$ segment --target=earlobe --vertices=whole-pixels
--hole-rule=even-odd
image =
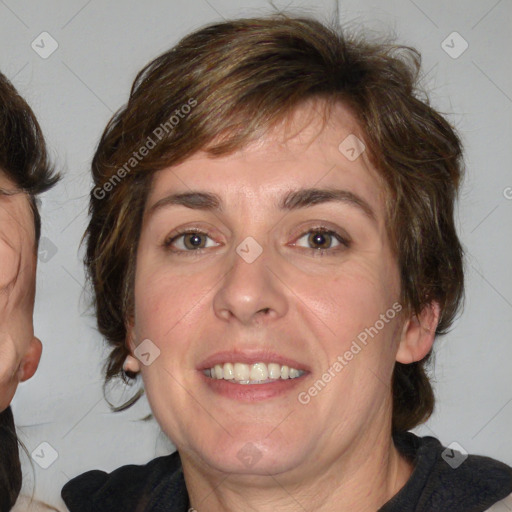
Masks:
[[[401,338],[396,357],[396,361],[405,364],[409,364],[413,362],[422,360],[430,351],[434,342],[436,331],[440,316],[440,307],[438,302],[434,301],[424,307],[419,317],[413,314],[405,323],[402,329]]]
[[[130,325],[128,325],[126,330],[127,334],[126,341],[126,345],[130,353],[126,358],[123,364],[123,371],[128,372],[136,373],[140,372],[141,367],[140,365],[140,361],[132,355],[136,347],[135,346],[133,338],[133,327]]]
[[[128,355],[125,360],[123,364],[123,370],[126,372],[138,373],[140,370],[140,361],[131,355]]]
[[[42,345],[41,341],[37,338],[33,337],[28,349],[21,361],[19,379],[21,383],[31,378],[35,373],[38,367],[40,361],[42,350]]]

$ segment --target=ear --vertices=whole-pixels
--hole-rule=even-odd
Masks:
[[[434,301],[424,307],[419,317],[413,314],[404,324],[396,357],[397,361],[404,364],[409,364],[422,359],[428,354],[431,349],[433,344],[440,315],[440,307],[438,302]]]
[[[38,367],[40,361],[42,350],[42,345],[41,341],[37,337],[33,337],[29,345],[29,347],[22,360],[20,366],[20,382],[23,382],[31,378],[35,373]]]
[[[123,364],[124,371],[128,371],[134,373],[140,372],[141,367],[141,363],[137,358],[132,355],[136,347],[134,340],[135,338],[133,322],[131,321],[126,327],[127,336],[126,334],[126,344],[128,349],[130,353],[126,358]]]

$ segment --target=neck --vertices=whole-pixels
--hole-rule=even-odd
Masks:
[[[392,441],[390,430],[383,429],[379,432],[373,429],[362,433],[353,439],[348,449],[328,463],[315,465],[314,461],[310,461],[310,467],[297,468],[288,473],[261,475],[240,475],[205,471],[204,467],[186,456],[182,456],[183,467],[192,509],[201,512],[205,510],[213,512],[233,512],[241,510],[254,510],[260,512],[285,512],[301,510],[314,510],[320,512],[374,512],[392,498],[406,483],[412,472],[412,465],[398,453]]]

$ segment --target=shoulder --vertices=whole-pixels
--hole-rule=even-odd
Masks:
[[[486,512],[510,512],[512,509],[512,494],[509,495],[509,496],[490,507]]]
[[[444,460],[451,455],[451,450],[444,449],[432,474],[431,486],[432,490],[430,499],[432,503],[440,504],[447,497],[457,503],[461,503],[468,507],[475,505],[484,507],[480,510],[486,510],[492,505],[502,500],[512,492],[512,468],[501,462],[488,457],[476,455],[468,455],[466,460],[462,462],[460,466],[453,468]]]
[[[89,471],[78,476],[69,481],[63,488],[61,492],[62,497],[70,512],[110,512],[132,510],[137,503],[137,510],[155,510],[182,511],[181,503],[188,502],[181,463],[178,451],[170,455],[156,458],[144,465],[127,465],[119,468],[110,473],[98,470]],[[155,507],[157,503],[162,501],[164,497],[166,502],[171,503],[168,508]]]
[[[399,450],[414,462],[414,470],[400,497],[408,500],[412,499],[416,506],[415,510],[430,511],[449,510],[455,512],[477,511],[482,512],[504,500],[512,491],[512,468],[504,463],[486,456],[465,454],[450,447],[445,447],[434,437],[419,437],[409,432],[400,435],[395,441]]]

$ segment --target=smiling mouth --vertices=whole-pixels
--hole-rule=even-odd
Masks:
[[[234,363],[227,362],[223,364],[217,364],[211,368],[203,370],[203,374],[213,379],[225,380],[237,384],[264,384],[274,382],[281,380],[294,379],[300,377],[306,373],[305,371],[276,363],[271,363],[267,364],[262,362],[254,363],[256,364]]]

